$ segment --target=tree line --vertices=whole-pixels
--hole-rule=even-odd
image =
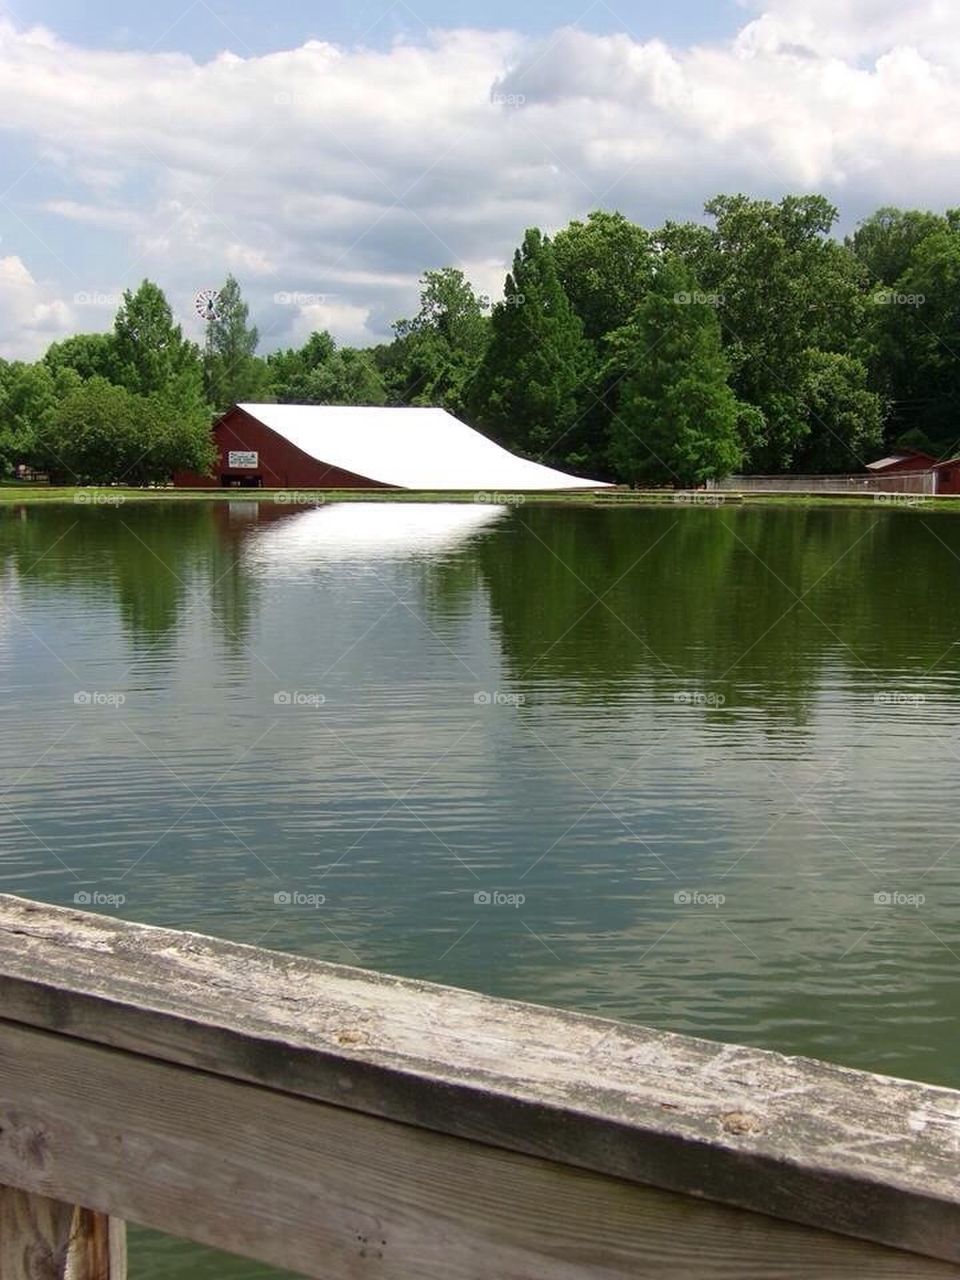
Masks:
[[[185,338],[160,287],[149,281],[124,294],[112,331],[56,341],[37,363],[0,362],[0,472],[25,465],[71,482],[158,483],[180,468],[203,472],[212,464],[211,418],[236,401],[441,406],[523,455],[571,470],[625,483],[694,485],[727,472],[853,472],[888,447],[915,447],[945,458],[960,448],[960,214],[881,208],[842,241],[833,235],[839,211],[821,195],[788,196],[777,202],[721,194],[704,206],[708,220],[644,228],[617,212],[596,211],[549,237],[536,227],[525,232],[498,302],[491,306],[456,267],[425,272],[417,315],[396,322],[392,341],[364,349],[339,347],[328,332],[314,332],[302,346],[258,356],[259,337],[236,279],[228,278],[210,311],[203,348]]]

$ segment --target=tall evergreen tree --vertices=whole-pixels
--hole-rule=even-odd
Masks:
[[[78,391],[65,400],[58,430],[65,431],[72,420],[78,428],[103,405],[114,428],[118,460],[109,477],[135,483],[167,477],[176,467],[197,470],[196,461],[208,456],[211,409],[204,395],[202,363],[197,345],[185,339],[161,288],[145,279],[136,292],[126,291],[114,325],[116,372],[110,382],[100,377],[89,378],[84,386],[97,384],[85,399]],[[142,416],[143,430],[129,428],[131,404]],[[133,399],[124,402],[104,390],[112,385],[126,390]],[[97,439],[96,425],[82,428],[85,440]]]
[[[249,307],[243,298],[238,281],[230,274],[218,293],[211,316],[208,320],[203,365],[205,395],[218,413],[238,402],[259,400],[265,392],[270,378],[266,365],[254,355],[260,339],[257,328],[249,324]]]
[[[574,221],[556,235],[553,244],[560,281],[583,325],[585,337],[592,343],[595,353],[594,378],[589,384],[582,418],[575,434],[584,470],[595,476],[605,473],[610,424],[618,406],[620,384],[616,373],[605,365],[605,336],[626,324],[650,287],[656,260],[651,234],[619,213],[591,211],[586,222]]]
[[[538,229],[529,229],[515,256],[512,272],[506,277],[504,299],[493,308],[491,341],[466,396],[472,419],[506,446],[528,456],[557,460],[573,465],[582,462],[576,430],[582,415],[582,406],[592,373],[592,352],[583,335],[583,327],[563,289],[557,273],[552,244]]]
[[[689,271],[674,261],[666,260],[631,321],[610,338],[617,367],[629,370],[624,378],[618,411],[611,426],[610,459],[620,480],[696,487],[711,477],[725,475],[737,467],[742,456],[737,434],[739,405],[728,383],[729,365],[723,353],[716,307],[702,298]]]

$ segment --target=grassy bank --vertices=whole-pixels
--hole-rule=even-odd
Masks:
[[[298,507],[340,502],[428,503],[437,502],[518,505],[630,506],[662,505],[713,508],[731,505],[814,506],[858,506],[919,511],[932,509],[960,512],[960,495],[940,496],[865,493],[852,494],[755,493],[658,490],[649,491],[506,493],[483,491],[416,491],[376,489],[320,490],[161,489],[36,486],[8,483],[0,485],[0,506],[23,504],[74,504],[78,506],[119,506],[129,503],[158,502],[259,502]]]

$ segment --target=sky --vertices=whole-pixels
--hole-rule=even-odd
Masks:
[[[32,360],[60,336],[110,327],[123,290],[148,277],[160,283],[189,335],[203,336],[193,300],[232,273],[239,279],[261,333],[261,351],[299,344],[316,328],[328,328],[341,343],[365,345],[388,338],[393,321],[416,310],[419,277],[425,269],[459,265],[480,292],[498,297],[508,262],[528,225],[553,231],[596,208],[617,209],[650,227],[672,219],[700,219],[704,202],[722,190],[775,199],[788,192],[823,191],[842,209],[841,232],[884,203],[940,209],[959,203],[960,7],[951,0],[678,0],[669,5],[628,0],[485,0],[271,0],[168,0],[163,6],[138,0],[0,0],[0,357]]]

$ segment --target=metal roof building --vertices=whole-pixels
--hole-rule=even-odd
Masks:
[[[217,459],[212,477],[180,472],[173,480],[180,487],[303,488],[394,488],[430,491],[559,491],[607,487],[604,482],[570,475],[514,455],[442,409],[260,404],[236,404],[213,427]]]
[[[903,450],[866,464],[866,469],[871,472],[887,474],[904,472],[925,471],[930,469],[937,460],[931,455],[921,450]]]

